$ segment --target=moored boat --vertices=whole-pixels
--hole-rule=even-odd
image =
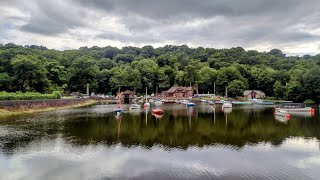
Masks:
[[[181,100],[180,103],[182,104],[186,104],[191,103],[187,100]]]
[[[132,104],[129,108],[130,110],[135,109],[140,109],[142,107],[138,104]]]
[[[162,100],[163,103],[176,103],[175,100]]]
[[[217,104],[222,104],[226,102],[225,100],[218,100],[214,102]]]
[[[232,108],[232,103],[228,101],[227,101],[223,103],[222,108]]]
[[[153,103],[157,106],[162,105],[164,103],[161,101],[156,101]]]
[[[207,103],[207,100],[205,100],[201,99],[201,101],[200,99],[201,103]]]
[[[158,115],[159,115],[163,114],[163,110],[160,108],[155,108],[157,109],[152,109],[152,113]]]
[[[277,109],[279,110],[275,110],[275,115],[278,116],[284,117],[288,119],[290,119],[290,114],[285,110],[281,110]]]
[[[272,105],[275,103],[268,101],[264,101],[256,99],[250,99],[250,100],[253,104],[262,105]]]
[[[196,106],[196,104],[191,102],[190,102],[186,104],[186,107],[192,107]]]
[[[232,104],[239,105],[248,105],[253,103],[249,101],[248,101],[233,101]]]
[[[284,110],[290,113],[293,112],[314,112],[314,109],[310,107],[308,107],[303,103],[282,103],[284,104],[280,104],[276,109],[276,111]]]
[[[118,109],[114,109],[113,112],[116,113],[122,113],[123,111],[123,109],[121,108],[116,108]]]
[[[214,101],[210,100],[207,102],[211,105],[214,105],[216,103]]]

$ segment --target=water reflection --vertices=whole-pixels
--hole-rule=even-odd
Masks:
[[[211,106],[204,104],[189,109],[182,105],[163,105],[164,115],[160,116],[152,114],[149,108],[136,111],[125,110],[123,114],[116,115],[112,111],[114,107],[109,105],[101,104],[96,106],[14,117],[0,121],[0,178],[5,177],[16,179],[27,177],[31,179],[85,179],[116,178],[121,179],[129,177],[134,177],[138,179],[181,179],[186,178],[211,179],[218,178],[241,179],[312,179],[319,176],[320,160],[319,148],[320,130],[319,116],[318,112],[313,116],[308,114],[300,115],[292,115],[290,120],[285,121],[274,116],[272,108],[249,106],[235,106],[231,109],[222,109],[220,105]]]

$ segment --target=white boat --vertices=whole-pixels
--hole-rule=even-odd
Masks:
[[[282,123],[287,123],[290,118],[285,118],[287,117],[281,116],[276,115],[274,116],[276,120]]]
[[[307,106],[303,103],[282,103],[284,104],[280,104],[276,109],[276,111],[278,111],[283,110],[289,112],[287,113],[296,112],[314,112],[314,109],[310,107],[305,107]]]
[[[232,108],[232,103],[228,101],[227,101],[223,103],[222,108]]]
[[[284,116],[288,115],[288,112],[285,110],[275,110],[275,115],[280,116]]]
[[[207,103],[207,100],[203,100],[202,98],[201,103]]]
[[[277,110],[276,108],[275,113],[276,117],[282,117],[286,119],[290,119],[290,114],[285,110],[278,110],[280,109]]]
[[[141,106],[138,104],[132,104],[129,108],[130,110],[135,109],[141,109]]]
[[[180,102],[181,104],[185,104],[186,106],[186,104],[191,103],[187,100],[181,100]]]
[[[159,106],[163,104],[163,102],[161,101],[156,101],[153,103],[157,106]]]

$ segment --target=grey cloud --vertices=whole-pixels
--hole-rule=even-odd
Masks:
[[[150,36],[146,34],[142,35],[144,34],[127,35],[119,33],[113,32],[106,32],[99,34],[94,37],[97,39],[105,39],[117,41],[124,43],[128,43],[132,42],[137,43],[155,43],[162,39],[158,38],[160,37],[156,37],[151,35]]]
[[[98,9],[109,11],[130,12],[157,19],[174,17],[175,16],[181,16],[190,15],[200,17],[209,17],[219,15],[228,16],[232,16],[247,15],[252,14],[254,15],[268,13],[268,14],[273,13],[278,11],[280,12],[293,10],[297,7],[305,2],[297,0],[285,0],[281,1],[275,0],[267,0],[269,1],[261,0],[240,0],[203,0],[199,1],[195,0],[161,0],[163,1],[155,0],[105,0],[106,1],[99,0],[89,1],[82,0],[78,3],[85,5],[89,5]],[[312,2],[316,2],[316,0],[309,0]]]
[[[234,46],[253,47],[266,43],[279,47],[296,47],[304,43],[314,43],[317,50],[320,40],[320,34],[317,30],[320,26],[320,0],[314,0],[240,0],[134,0],[61,0],[51,1],[31,0],[26,3],[21,0],[5,1],[0,1],[0,6],[9,6],[18,8],[30,15],[29,19],[25,20],[25,24],[20,27],[20,31],[29,32],[55,37],[59,34],[63,34],[75,40],[83,42],[87,40],[101,42],[101,40],[108,40],[139,45],[152,44],[161,44],[168,42],[175,44],[189,44],[194,46],[217,47],[230,47]],[[99,25],[85,21],[98,22],[102,18],[107,22],[109,17],[113,20],[109,28],[104,24]],[[87,29],[82,32],[76,31],[82,27]],[[71,47],[71,45],[60,45],[65,46]]]
[[[21,28],[22,31],[47,35],[54,35],[65,32],[70,29],[77,27],[85,26],[85,22],[82,20],[85,16],[85,12],[81,10],[75,10],[72,4],[64,3],[57,1],[58,2],[42,1],[38,1],[36,4],[36,8],[32,10],[30,20],[24,25]]]

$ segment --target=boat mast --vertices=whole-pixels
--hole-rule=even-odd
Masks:
[[[146,98],[146,104],[147,102],[147,86],[146,89],[146,95],[145,100]]]
[[[227,92],[227,86],[225,86],[225,97],[227,98],[228,97]]]
[[[214,80],[214,95],[216,95],[216,85]]]

